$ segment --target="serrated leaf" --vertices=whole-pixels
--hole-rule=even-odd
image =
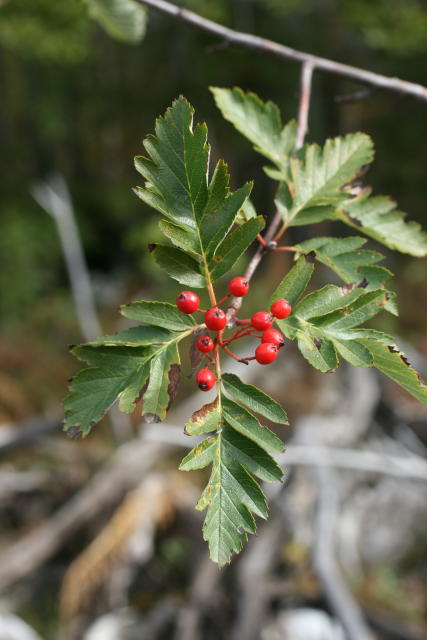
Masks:
[[[314,265],[311,260],[304,256],[299,258],[277,287],[273,293],[270,300],[270,304],[279,299],[283,298],[289,301],[289,302],[293,307],[304,292],[309,283],[314,270]]]
[[[240,209],[235,219],[235,223],[240,225],[249,220],[258,216],[254,205],[251,199],[247,198]]]
[[[184,331],[194,328],[196,323],[193,317],[189,314],[184,314],[179,311],[176,306],[169,303],[153,301],[137,301],[120,307],[123,316],[136,321],[154,325],[160,327],[174,331]]]
[[[217,397],[213,402],[203,405],[200,409],[193,413],[191,419],[186,424],[184,430],[186,434],[193,436],[211,432],[217,429],[220,425],[222,413]]]
[[[283,472],[272,456],[254,442],[228,426],[225,426],[222,432],[222,436],[227,452],[227,456],[238,461],[252,474],[256,476],[261,480],[266,482],[281,481],[283,476]]]
[[[338,365],[338,361],[336,349],[333,343],[325,337],[317,337],[317,334],[312,335],[310,330],[298,331],[296,335],[298,342],[298,347],[301,353],[312,366],[322,372],[334,371]]]
[[[145,35],[146,25],[146,12],[143,6],[137,4],[132,0],[84,0],[91,16],[95,20],[113,37],[131,44],[136,44],[140,42]]]
[[[252,187],[252,183],[247,183],[243,187],[227,197],[222,204],[213,211],[206,212],[201,221],[200,233],[203,245],[206,247],[206,253],[208,257],[212,255],[228,233],[238,213],[251,192]]]
[[[265,518],[267,514],[267,504],[263,493],[253,476],[265,481],[281,480],[283,475],[280,468],[267,451],[283,451],[283,442],[269,430],[261,426],[256,418],[244,408],[225,397],[219,387],[217,397],[214,402],[206,405],[194,414],[186,426],[186,433],[201,433],[217,430],[216,436],[210,436],[192,450],[181,462],[180,469],[188,471],[203,468],[212,463],[211,476],[196,506],[200,510],[207,509],[203,530],[204,539],[208,541],[211,558],[221,566],[229,561],[232,553],[238,553],[247,537],[247,533],[256,533],[255,515]],[[254,403],[268,414],[284,418],[284,413],[276,403],[253,387],[242,384],[240,392],[244,395],[255,389]],[[237,387],[236,376],[224,373],[225,383]]]
[[[128,414],[135,409],[136,402],[143,396],[144,412],[151,414],[147,420],[163,419],[167,408],[176,391],[180,370],[177,343],[188,335],[188,331],[176,332],[169,332],[170,336],[167,342],[163,334],[164,342],[142,346],[122,346],[129,342],[129,331],[133,339],[139,329],[151,330],[153,337],[158,327],[136,327],[122,332],[125,342],[112,344],[92,343],[75,347],[72,352],[80,359],[88,363],[90,367],[82,370],[73,378],[68,395],[64,402],[65,414],[64,429],[78,428],[83,435],[87,435],[93,425],[101,419],[114,402],[118,399],[120,410]],[[147,339],[148,333],[142,339]]]
[[[302,253],[314,252],[317,260],[333,270],[347,283],[361,283],[365,280],[366,290],[377,289],[388,279],[393,275],[389,270],[383,267],[376,266],[376,264],[384,259],[383,255],[374,251],[361,249],[366,242],[366,238],[349,236],[345,238],[317,237],[295,245]]]
[[[367,332],[374,330],[361,329],[360,325],[378,314],[387,304],[390,294],[382,290],[367,292],[362,288],[348,289],[328,285],[306,296],[294,309],[291,315],[286,321],[279,319],[278,324],[290,338],[296,338],[301,352],[311,365],[323,372],[333,370],[339,365],[338,354],[353,365],[364,367],[372,365],[372,355],[359,339]],[[365,334],[384,340],[385,335],[379,332]]]
[[[159,227],[164,235],[177,247],[196,257],[200,257],[200,244],[197,236],[194,232],[168,220],[163,219],[159,221]]]
[[[110,346],[118,345],[125,346],[149,346],[153,344],[161,344],[169,341],[175,337],[173,332],[167,330],[156,326],[136,326],[124,330],[110,336],[109,335],[100,337],[88,344],[95,346],[103,345]]]
[[[265,222],[261,215],[241,225],[221,242],[209,264],[210,273],[213,281],[217,279],[229,271],[236,261],[255,239],[258,233],[263,229]]]
[[[178,248],[159,245],[157,245],[153,253],[157,264],[161,268],[171,277],[182,284],[195,288],[202,288],[206,287],[206,280],[204,276],[201,272],[201,266],[198,261],[194,259],[187,253]]]
[[[370,197],[371,189],[365,189],[358,197],[351,200],[347,200],[337,208],[337,217],[343,222],[359,230],[390,248],[408,254],[419,257],[427,255],[427,235],[421,228],[419,224],[413,221],[405,222],[405,214],[396,209],[396,203],[386,196],[376,196]]]
[[[222,376],[222,381],[225,391],[232,396],[239,402],[243,404],[249,409],[257,413],[274,422],[281,424],[289,424],[287,416],[285,411],[278,403],[265,393],[256,387],[242,382],[238,376],[225,372]]]
[[[135,160],[135,166],[147,181],[144,187],[138,187],[135,191],[142,200],[165,216],[168,220],[161,223],[163,231],[176,247],[168,249],[159,247],[155,250],[160,265],[172,277],[189,286],[206,287],[206,279],[210,278],[209,269],[216,267],[223,275],[250,242],[238,251],[235,258],[230,250],[230,241],[234,245],[238,236],[229,241],[227,236],[253,185],[249,183],[233,193],[229,191],[229,175],[224,161],[218,162],[211,180],[209,182],[209,157],[210,149],[207,143],[207,129],[205,124],[198,124],[193,127],[194,108],[181,96],[172,105],[163,116],[156,121],[155,134],[147,137],[143,143],[149,157],[138,156]],[[245,229],[246,233],[257,224],[251,221],[252,225]],[[215,264],[215,255],[222,264]],[[188,254],[183,256],[181,249]]]
[[[272,102],[264,102],[254,93],[244,92],[239,88],[227,89],[215,87],[209,88],[214,96],[215,101],[224,118],[232,123],[236,129],[253,143],[256,150],[276,164],[282,170],[287,167],[288,158],[295,148],[296,130],[296,123],[292,120],[283,128],[279,108]]]
[[[181,372],[179,353],[175,341],[165,348],[160,350],[157,355],[152,358],[150,363],[149,382],[146,390],[143,396],[143,416],[146,422],[161,422],[165,417],[167,411],[175,396],[180,377],[180,370]]]
[[[257,419],[248,411],[241,406],[223,396],[222,403],[224,418],[231,427],[240,433],[253,441],[266,451],[281,452],[284,447],[282,440],[266,427],[260,425]]]
[[[143,347],[124,347],[90,346],[82,345],[74,348],[72,352],[75,356],[89,364],[91,368],[83,369],[71,381],[69,394],[64,402],[65,414],[64,429],[78,428],[83,436],[88,434],[92,426],[102,418],[113,403],[125,393],[126,399],[122,404],[122,409],[129,411],[131,405],[136,399],[148,376],[147,363],[151,354],[150,349]]]
[[[290,162],[291,174],[290,179],[293,186],[292,205],[287,196],[283,200],[283,192],[278,193],[277,200],[286,210],[284,218],[287,225],[303,210],[318,206],[335,205],[349,196],[342,189],[345,184],[352,181],[363,166],[371,162],[373,158],[373,145],[371,139],[366,134],[358,133],[327,140],[322,150],[318,145],[306,145],[299,153],[297,157],[293,157]]]
[[[419,375],[410,365],[405,356],[395,344],[387,345],[374,339],[363,339],[359,341],[370,351],[373,358],[373,362],[374,366],[402,387],[423,404],[427,406],[427,387],[421,380]]]
[[[213,462],[214,456],[217,449],[217,437],[208,437],[197,445],[184,457],[179,466],[180,471],[190,471],[204,468]]]

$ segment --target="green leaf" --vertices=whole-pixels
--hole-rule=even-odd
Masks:
[[[143,347],[128,347],[86,346],[75,347],[72,351],[75,356],[89,364],[90,368],[81,370],[72,380],[69,394],[64,402],[65,414],[64,429],[78,429],[83,436],[87,435],[93,425],[100,420],[115,401],[125,394],[125,400],[122,404],[122,409],[129,411],[132,404],[136,399],[148,376],[149,371],[147,365],[150,355],[150,349]]]
[[[341,221],[355,228],[390,248],[408,254],[419,257],[427,255],[427,234],[423,232],[419,224],[413,221],[406,222],[404,213],[396,210],[396,204],[390,198],[383,196],[370,197],[370,189],[364,189],[360,196],[351,200],[347,200],[338,207],[336,214]]]
[[[243,435],[252,440],[261,447],[267,451],[281,452],[284,449],[282,440],[266,427],[261,426],[257,419],[248,411],[236,403],[223,396],[222,402],[225,420],[231,427]]]
[[[257,217],[257,213],[253,203],[250,198],[247,198],[240,209],[235,219],[235,223],[240,225],[249,220],[253,218]]]
[[[232,459],[236,460],[252,474],[256,476],[261,480],[266,482],[281,481],[284,473],[274,459],[263,449],[253,442],[253,440],[247,438],[228,426],[224,426],[222,434],[223,442],[226,447],[227,455]]]
[[[172,332],[160,327],[152,326],[136,326],[124,330],[110,336],[103,336],[90,343],[91,346],[97,346],[101,345],[112,346],[116,345],[123,346],[149,346],[153,344],[162,344],[169,341],[175,337]]]
[[[184,430],[186,434],[193,436],[211,432],[215,430],[219,427],[221,420],[221,408],[218,402],[218,397],[212,402],[202,406],[199,410],[193,413],[191,419],[187,423]]]
[[[178,248],[159,245],[158,244],[154,250],[154,257],[159,267],[163,269],[168,275],[182,284],[195,288],[202,288],[206,287],[206,280],[204,276],[201,272],[201,266],[198,262],[185,252]]]
[[[294,246],[304,253],[314,251],[317,260],[333,270],[347,283],[361,283],[366,280],[365,285],[368,290],[379,288],[383,282],[392,277],[392,273],[384,267],[372,266],[384,259],[384,256],[377,252],[360,248],[366,243],[366,239],[361,237],[334,238],[330,237],[316,237]]]
[[[224,118],[232,123],[236,129],[253,143],[257,151],[269,159],[280,168],[286,168],[288,161],[288,157],[293,151],[295,147],[296,129],[296,121],[290,121],[283,129],[279,108],[270,101],[265,103],[254,93],[245,93],[239,88],[228,89],[212,87],[210,89],[214,96],[216,103]]]
[[[289,224],[302,210],[321,205],[335,205],[344,199],[348,198],[348,194],[342,191],[343,185],[352,181],[364,165],[369,164],[373,158],[373,147],[371,139],[365,134],[358,133],[327,140],[322,150],[318,145],[306,145],[299,153],[297,157],[291,158],[291,179],[294,194],[291,205],[288,198],[283,196],[283,191],[278,193],[277,202],[287,211],[284,215],[285,222]]]
[[[218,162],[211,180],[209,182],[209,159],[210,149],[207,143],[207,129],[205,124],[199,124],[193,127],[194,108],[181,96],[172,105],[162,117],[156,120],[155,135],[146,137],[144,144],[148,157],[139,156],[135,160],[135,166],[147,181],[144,187],[139,187],[134,190],[140,198],[168,219],[161,222],[161,229],[172,242],[176,248],[158,247],[155,251],[156,259],[170,276],[189,286],[204,287],[210,276],[209,270],[215,268],[215,272],[225,273],[252,240],[248,239],[247,244],[243,244],[243,235],[227,235],[231,230],[236,218],[251,190],[253,184],[249,183],[233,193],[229,190],[229,176],[226,164],[222,161]],[[260,223],[251,220],[249,226],[243,230],[247,236],[250,230],[260,227]]]
[[[180,377],[180,362],[179,355],[176,343],[174,342],[164,349],[159,350],[158,354],[151,359],[148,385],[143,397],[143,415],[146,422],[159,422],[163,420],[169,407],[175,396]]]
[[[188,330],[179,333],[166,331],[157,327],[134,327],[114,336],[101,338],[97,342],[75,347],[72,352],[80,359],[88,363],[90,367],[79,372],[72,380],[69,394],[64,402],[66,418],[64,424],[65,430],[76,429],[83,435],[87,435],[93,425],[100,420],[115,401],[119,400],[119,410],[128,413],[134,411],[136,402],[143,397],[143,410],[147,421],[157,421],[163,419],[167,409],[175,394],[180,376],[180,365],[177,344],[189,334]],[[123,346],[128,344],[137,345],[138,338],[144,342],[148,341],[150,334],[153,339],[149,346]]]
[[[314,268],[314,264],[306,257],[300,257],[278,286],[272,295],[270,300],[270,304],[279,299],[285,298],[293,307],[304,292],[310,281]]]
[[[123,316],[136,321],[154,325],[160,327],[174,331],[183,331],[191,329],[196,325],[195,321],[191,314],[184,314],[179,311],[176,306],[169,303],[153,301],[139,301],[121,306],[121,312]]]
[[[162,232],[175,246],[196,257],[200,257],[200,244],[197,237],[193,231],[167,220],[163,219],[159,221],[159,226]]]
[[[142,40],[145,34],[146,26],[146,13],[145,8],[131,0],[84,0],[91,16],[94,19],[113,37],[131,44],[137,44]]]
[[[210,273],[213,281],[217,279],[229,271],[236,261],[254,240],[259,232],[263,229],[265,222],[261,215],[241,225],[221,242],[209,264]]]
[[[255,386],[247,384],[241,381],[239,377],[233,374],[227,373],[222,374],[222,381],[225,391],[232,396],[239,402],[245,405],[246,407],[272,421],[281,424],[289,424],[287,416],[283,408],[273,399]]]
[[[324,372],[333,370],[339,365],[338,354],[354,366],[364,367],[373,365],[372,355],[360,339],[368,335],[382,340],[386,338],[385,334],[366,329],[361,329],[360,325],[377,315],[387,304],[390,296],[389,292],[379,290],[367,292],[360,288],[349,289],[328,285],[306,296],[294,309],[288,320],[279,320],[278,323],[287,336],[298,340],[298,346],[302,354],[312,366]]]
[[[196,508],[200,510],[207,509],[203,530],[204,539],[208,542],[212,560],[222,566],[229,561],[232,553],[239,553],[248,533],[256,533],[254,514],[264,518],[268,515],[265,497],[254,477],[269,482],[282,479],[282,471],[267,451],[283,451],[283,442],[269,430],[261,426],[256,418],[248,411],[225,397],[219,387],[217,399],[194,413],[186,428],[186,432],[193,434],[208,433],[215,430],[216,434],[207,438],[186,455],[179,468],[186,471],[203,468],[212,463],[212,469],[208,484],[201,495]],[[231,374],[223,374],[223,383],[243,398],[272,418],[287,419],[280,406],[256,388],[237,381],[237,377]],[[253,398],[246,395],[251,393],[253,388],[255,392]]]
[[[392,344],[388,345],[373,339],[363,339],[359,341],[370,351],[373,358],[373,362],[374,366],[406,390],[420,402],[427,406],[427,386],[422,382],[418,373],[409,364],[405,356],[396,345]]]
[[[217,437],[208,437],[197,445],[184,457],[179,466],[179,470],[184,471],[190,471],[204,468],[213,462],[214,456],[217,449]]]
[[[206,252],[208,256],[212,255],[223,240],[233,223],[238,213],[251,192],[252,187],[252,183],[248,183],[231,195],[227,196],[223,203],[211,212],[205,214],[202,219],[200,233],[202,242],[206,248]]]

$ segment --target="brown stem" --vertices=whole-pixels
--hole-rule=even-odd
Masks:
[[[136,0],[140,4],[183,21],[198,29],[211,33],[223,41],[251,49],[261,51],[267,54],[301,63],[310,63],[320,70],[325,72],[352,79],[361,83],[382,89],[408,95],[427,102],[427,87],[393,77],[389,77],[360,68],[344,64],[325,58],[290,48],[277,42],[249,34],[233,30],[165,0]]]

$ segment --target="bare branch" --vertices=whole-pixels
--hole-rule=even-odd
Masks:
[[[316,574],[321,584],[332,611],[341,623],[346,633],[347,640],[373,640],[373,635],[367,625],[358,604],[349,590],[341,574],[335,555],[335,535],[339,511],[338,498],[336,488],[337,480],[334,473],[330,469],[315,467],[313,472],[318,493],[317,515],[315,521],[313,556],[313,566]]]
[[[79,233],[75,219],[69,191],[62,176],[56,175],[48,181],[35,184],[31,190],[33,197],[37,202],[54,220],[57,227],[62,249],[68,272],[77,316],[81,332],[86,341],[93,340],[103,332],[101,328],[96,311],[90,279]]]
[[[387,455],[374,452],[348,448],[303,445],[288,443],[286,447],[286,453],[277,456],[277,462],[286,466],[317,466],[357,472],[381,474],[403,479],[427,482],[427,461],[417,455]],[[144,425],[142,436],[144,440],[158,442],[188,448],[190,445],[188,436],[183,434],[182,428],[165,422],[160,431],[156,425]],[[270,489],[268,493],[273,496],[274,489]],[[191,447],[195,441],[192,437]],[[278,484],[278,491],[282,488]]]
[[[296,139],[296,150],[300,149],[303,145],[308,128],[308,117],[310,104],[312,77],[315,66],[312,62],[305,62],[303,65],[301,75],[300,100],[298,114],[298,123]]]
[[[408,95],[422,100],[427,101],[427,88],[421,85],[396,78],[382,75],[360,68],[340,63],[335,61],[296,50],[273,41],[250,34],[237,31],[223,26],[215,22],[202,17],[194,12],[184,9],[164,0],[135,0],[141,4],[157,11],[171,16],[189,24],[196,28],[210,33],[227,42],[251,49],[260,51],[280,58],[302,63],[310,62],[320,70],[340,76],[349,78],[362,83],[382,89]]]

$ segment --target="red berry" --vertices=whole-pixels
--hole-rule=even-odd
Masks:
[[[213,307],[206,311],[204,318],[206,326],[211,330],[215,331],[219,331],[223,329],[226,325],[227,321],[226,315],[224,311],[218,307]]]
[[[291,314],[292,308],[289,302],[285,299],[280,299],[271,304],[270,308],[271,312],[276,319],[282,319],[286,318]]]
[[[267,312],[263,311],[259,311],[252,315],[251,320],[251,325],[257,330],[264,331],[270,328],[273,323],[273,319],[271,315]]]
[[[214,373],[210,370],[205,368],[198,371],[195,377],[198,387],[203,391],[208,391],[214,386],[216,381],[216,377]]]
[[[272,363],[276,359],[278,352],[278,347],[271,343],[261,343],[256,349],[255,353],[255,357],[258,363],[265,365]]]
[[[210,336],[206,335],[204,335],[199,337],[196,343],[197,349],[203,353],[207,353],[213,350],[215,345],[213,341]]]
[[[280,348],[284,345],[285,342],[283,334],[277,330],[273,329],[268,329],[262,333],[261,343],[270,343]]]
[[[183,291],[176,297],[176,302],[178,309],[182,312],[187,314],[191,314],[195,312],[199,308],[200,304],[200,300],[198,296],[194,292],[190,291]]]
[[[249,289],[249,284],[245,277],[234,277],[229,283],[228,287],[231,294],[236,297],[243,297],[248,293]]]

